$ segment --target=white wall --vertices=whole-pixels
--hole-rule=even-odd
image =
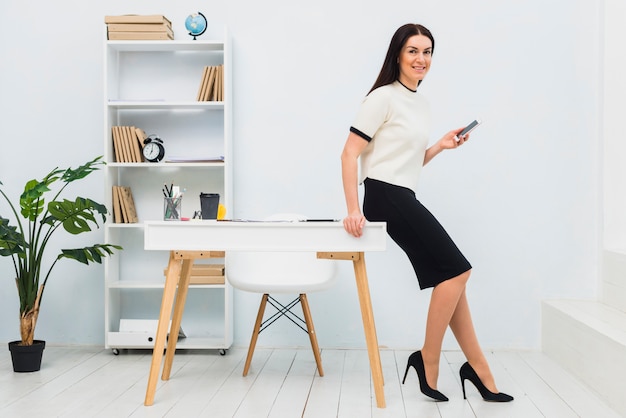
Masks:
[[[41,177],[50,167],[76,165],[102,152],[103,15],[163,13],[173,21],[176,38],[187,38],[182,22],[189,13],[201,10],[213,24],[227,24],[233,39],[234,91],[235,201],[237,217],[261,218],[277,211],[302,212],[321,217],[343,217],[344,205],[340,179],[339,155],[359,103],[375,79],[393,31],[406,22],[421,22],[432,30],[437,41],[432,70],[421,88],[429,96],[434,112],[432,139],[479,116],[484,122],[464,148],[440,156],[425,169],[419,197],[438,217],[475,267],[468,291],[479,338],[486,348],[539,348],[540,299],[559,297],[592,298],[596,297],[599,232],[600,8],[594,0],[504,2],[492,0],[417,3],[409,0],[316,2],[230,0],[210,3],[156,0],[85,2],[66,0],[38,3],[9,0],[0,3],[0,136],[4,144],[0,156],[0,179],[15,196],[27,178]],[[103,344],[103,268],[67,263],[57,268],[46,293],[37,336],[52,343]],[[368,269],[380,344],[395,347],[421,346],[429,291],[420,291],[405,256],[391,243],[388,252],[367,254]],[[365,347],[351,266],[343,265],[337,288],[309,296],[321,346]],[[0,285],[0,341],[18,338],[17,303],[9,259],[0,259]],[[235,343],[246,345],[258,297],[237,293]],[[305,337],[295,337],[285,325],[258,343],[307,344]],[[95,199],[102,199],[104,192],[99,172],[84,188]],[[100,230],[86,240],[95,243],[104,236]],[[457,347],[450,338],[445,348]]]
[[[623,158],[626,151],[626,141],[624,141],[624,110],[623,99],[626,92],[626,81],[623,76],[626,71],[626,58],[623,52],[623,41],[625,32],[623,20],[626,15],[626,3],[616,0],[606,0],[605,11],[603,15],[605,32],[603,39],[603,103],[603,139],[604,232],[604,248],[617,252],[626,253],[626,200],[624,190],[624,179],[626,179],[626,166],[623,162]]]
[[[603,19],[603,94],[602,98],[603,136],[603,249],[600,299],[605,303],[626,312],[626,215],[626,193],[624,193],[624,185],[626,181],[626,166],[624,162],[626,147],[623,131],[624,108],[623,99],[626,94],[626,82],[623,75],[626,71],[626,57],[623,51],[623,40],[626,35],[626,29],[623,24],[626,13],[626,3],[618,0],[606,0],[604,4]]]

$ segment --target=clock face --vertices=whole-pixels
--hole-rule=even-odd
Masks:
[[[144,157],[149,161],[159,161],[163,157],[162,152],[162,146],[155,142],[150,142],[144,145],[143,151]]]

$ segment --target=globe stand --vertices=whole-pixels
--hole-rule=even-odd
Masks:
[[[188,34],[191,36],[193,36],[193,39],[191,40],[197,40],[196,36],[199,36],[203,34],[204,32],[204,31],[195,35],[191,33]]]
[[[207,21],[205,16],[200,12],[198,12],[197,15],[192,15],[188,16],[185,22],[186,29],[189,31],[189,36],[193,36],[193,40],[197,40],[196,37],[201,35],[206,32],[207,26]],[[201,25],[201,30],[197,31],[195,19],[200,16],[203,21],[203,25]]]

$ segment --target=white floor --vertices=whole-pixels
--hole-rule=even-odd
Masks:
[[[419,393],[417,377],[412,368],[405,386],[401,384],[409,351],[381,350],[385,384],[386,409],[377,408],[370,378],[367,352],[363,350],[322,350],[325,377],[317,376],[311,349],[257,349],[249,375],[241,377],[246,349],[230,349],[224,357],[215,351],[177,351],[170,381],[159,381],[154,406],[143,406],[151,355],[150,351],[122,351],[117,357],[109,350],[91,347],[46,347],[41,371],[33,373],[13,373],[9,352],[0,357],[0,417],[38,416],[43,417],[229,417],[249,418],[267,417],[286,418],[303,416],[316,418],[335,417],[361,418],[366,417],[524,417],[575,417],[606,418],[619,416],[581,383],[540,352],[499,351],[487,354],[500,389],[514,396],[516,400],[507,404],[486,403],[467,380],[468,401],[463,400],[458,370],[464,360],[460,352],[446,351],[442,359],[438,389],[450,398],[450,402],[440,403],[433,402]]]

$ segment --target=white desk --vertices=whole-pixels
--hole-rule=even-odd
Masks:
[[[153,405],[159,371],[162,363],[169,321],[172,315],[170,335],[178,335],[181,322],[194,259],[209,257],[212,251],[309,251],[317,252],[317,257],[353,261],[355,276],[377,405],[380,409],[385,407],[382,370],[364,257],[364,251],[384,251],[386,247],[386,223],[372,222],[366,224],[361,238],[355,238],[345,232],[341,222],[259,222],[209,221],[162,221],[146,222],[144,228],[144,244],[146,250],[169,250],[170,254],[145,400],[145,405]],[[168,341],[161,380],[169,380],[176,344],[176,337]]]

